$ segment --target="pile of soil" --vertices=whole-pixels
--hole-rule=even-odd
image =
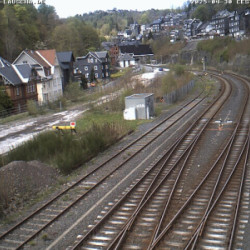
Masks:
[[[56,182],[59,176],[57,170],[45,164],[38,161],[31,161],[27,162],[23,161],[14,161],[5,166],[0,169],[0,205],[4,214],[7,214],[23,207],[25,202],[29,201],[33,197],[38,193],[45,190]]]

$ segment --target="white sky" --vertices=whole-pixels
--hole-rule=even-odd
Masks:
[[[54,6],[59,17],[63,18],[76,15],[77,14],[81,14],[91,12],[98,10],[111,10],[115,8],[119,9],[134,10],[139,10],[137,11],[152,9],[168,9],[173,8],[182,7],[184,2],[187,0],[45,0],[45,4]]]

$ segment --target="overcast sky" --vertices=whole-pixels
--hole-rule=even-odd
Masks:
[[[115,8],[119,9],[134,10],[139,10],[158,9],[165,9],[181,7],[186,0],[45,0],[45,4],[54,6],[58,15],[62,18],[76,15],[77,14],[81,14],[91,12],[98,10],[111,10]]]

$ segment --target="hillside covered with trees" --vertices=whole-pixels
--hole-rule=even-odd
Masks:
[[[186,10],[188,18],[197,18],[203,21],[210,20],[213,15],[218,11],[224,9],[231,11],[235,10],[243,6],[239,4],[236,4],[236,0],[231,4],[197,4],[188,2],[182,7],[184,8],[159,10],[153,9],[145,11],[129,10],[119,10],[115,9],[107,11],[97,11],[62,19],[57,16],[56,9],[52,6],[41,4],[37,9],[31,4],[13,5],[0,3],[0,56],[12,62],[23,49],[50,49],[54,48],[58,51],[73,51],[75,56],[81,56],[92,50],[97,50],[101,49],[101,42],[117,35],[119,31],[125,30],[129,25],[134,23],[143,24],[150,24],[155,20],[165,16],[171,12],[179,13]],[[157,42],[154,46],[154,53],[157,54],[157,45],[164,46],[165,43],[169,47],[169,43]],[[171,53],[172,48],[163,48],[165,54]],[[250,6],[244,4],[244,8]]]
[[[76,56],[86,53],[89,48],[94,49],[98,49],[100,45],[100,39],[95,29],[87,24],[78,16],[65,19],[60,19],[57,15],[54,7],[43,4],[36,9],[33,5],[28,4],[24,5],[10,5],[6,4],[0,11],[0,55],[4,58],[12,62],[23,49],[35,49],[56,48],[57,51],[72,50]]]
[[[115,9],[108,11],[97,11],[62,19],[57,15],[56,10],[53,6],[42,4],[37,8],[30,4],[15,5],[7,4],[4,5],[0,3],[0,56],[12,62],[23,49],[49,49],[54,48],[58,51],[73,51],[75,56],[81,56],[92,50],[98,50],[102,41],[112,36],[116,36],[119,31],[123,30],[131,24],[135,22],[142,24],[149,24],[160,17],[165,15],[171,11],[181,11],[181,9],[175,10],[157,10],[153,9],[146,11],[119,10]]]

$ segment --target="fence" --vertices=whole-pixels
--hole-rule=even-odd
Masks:
[[[18,106],[20,107],[16,107],[8,109],[0,110],[0,118],[4,118],[12,115],[17,114],[23,113],[27,111],[27,104],[23,105]]]
[[[37,113],[43,113],[47,111],[54,110],[62,110],[63,108],[63,106],[61,102],[59,100],[58,102],[43,104],[44,105],[39,105],[38,102],[35,102],[35,105]],[[25,105],[21,105],[18,107],[13,108],[5,110],[0,110],[0,118],[5,118],[9,116],[14,115],[20,114],[28,111],[28,107],[26,103]]]
[[[171,104],[176,102],[180,100],[188,94],[193,88],[195,84],[194,79],[187,84],[182,87],[181,88],[171,92],[163,96],[164,101],[168,104]]]

